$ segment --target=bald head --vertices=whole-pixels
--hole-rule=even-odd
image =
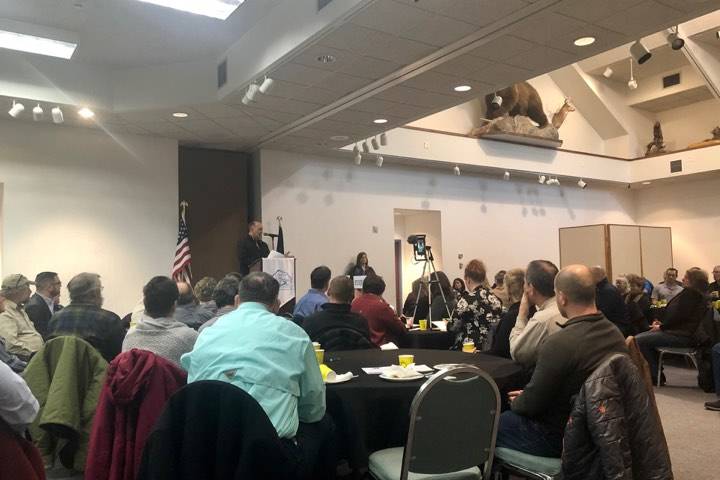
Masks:
[[[562,269],[558,274],[555,280],[555,288],[557,293],[562,294],[568,305],[577,306],[595,306],[595,300],[596,284],[592,270],[584,265],[571,265]]]
[[[179,295],[177,302],[178,305],[187,305],[195,302],[196,298],[193,290],[190,284],[185,282],[178,282],[177,284]]]
[[[608,277],[604,268],[598,265],[597,265],[590,268],[590,272],[591,272],[594,283],[596,284]]]

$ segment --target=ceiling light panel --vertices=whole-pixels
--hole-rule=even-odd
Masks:
[[[5,30],[0,30],[0,48],[29,53],[48,56],[65,59],[70,59],[77,47],[77,43],[74,43],[48,38]]]
[[[225,20],[245,1],[243,0],[137,0],[141,2],[152,4],[194,14]]]

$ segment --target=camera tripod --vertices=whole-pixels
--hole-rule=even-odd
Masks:
[[[445,295],[440,283],[434,263],[434,257],[430,246],[425,246],[426,255],[422,258],[415,258],[418,260],[424,262],[423,268],[415,298],[415,307],[413,311],[413,319],[415,318],[423,289],[423,287],[427,290],[428,302],[428,329],[433,330],[432,321],[432,301],[433,303],[431,285],[436,284],[440,292],[448,317],[451,318],[451,313],[449,309]],[[426,273],[428,278],[427,282],[424,281]]]

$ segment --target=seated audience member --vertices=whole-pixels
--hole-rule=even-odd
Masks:
[[[629,323],[628,316],[625,303],[621,295],[618,291],[608,280],[605,270],[600,266],[593,266],[591,271],[596,282],[597,291],[596,296],[597,307],[605,316],[609,320],[619,328],[621,332],[626,337],[632,334],[633,330]]]
[[[98,274],[90,273],[80,273],[71,279],[67,286],[70,297],[70,305],[55,313],[49,323],[49,338],[69,335],[81,338],[96,348],[106,361],[110,362],[120,353],[124,337],[126,332],[119,316],[112,312],[101,308],[103,303],[102,290],[103,288]]]
[[[443,319],[450,319],[456,307],[457,302],[452,293],[451,285],[447,276],[444,272],[440,271],[431,274],[432,281],[430,285],[430,292],[432,300],[431,311],[431,317],[433,321],[439,321]]]
[[[8,352],[4,339],[0,336],[0,361],[4,363],[10,367],[13,371],[18,372],[22,372],[26,366],[28,364],[17,357],[17,356]],[[0,314],[4,312],[4,305],[5,299],[1,294],[0,296]]]
[[[629,293],[629,286],[628,281],[626,276],[620,276],[615,279],[615,283],[614,283],[616,288],[621,295],[621,296],[625,297],[626,294]]]
[[[509,306],[509,301],[507,291],[505,286],[504,279],[506,274],[506,270],[501,270],[496,273],[494,278],[495,282],[491,289],[492,293],[499,298],[505,307]]]
[[[204,277],[195,284],[194,292],[199,302],[200,308],[208,310],[214,315],[217,310],[217,307],[213,299],[213,292],[218,283],[216,279],[212,277]]]
[[[0,290],[0,294],[5,298],[4,307],[5,311],[0,314],[0,335],[5,341],[8,352],[18,356],[21,360],[26,361],[43,346],[43,338],[36,330],[24,309],[24,304],[29,300],[31,293],[30,285],[35,284],[20,274],[13,274],[4,278]]]
[[[351,311],[351,306],[354,296],[354,285],[352,279],[346,276],[339,276],[332,279],[327,292],[330,300],[317,311],[304,319],[303,327],[312,341],[320,343],[325,351],[362,349],[375,347],[370,339],[370,333],[367,320],[360,315]]]
[[[375,275],[368,275],[363,282],[362,294],[352,302],[351,311],[364,317],[367,321],[371,336],[371,341],[377,346],[392,342],[397,344],[400,337],[407,333],[404,323],[396,314],[387,302],[382,298],[386,285],[382,277]]]
[[[463,280],[459,278],[457,278],[453,280],[452,288],[455,295],[457,301],[467,290],[465,284]]]
[[[572,265],[563,269],[556,277],[557,305],[567,322],[541,345],[534,372],[530,381],[523,390],[509,393],[512,409],[501,414],[496,445],[534,455],[548,457],[560,457],[564,430],[576,396],[587,378],[610,354],[627,352],[623,336],[597,309],[595,301],[596,283],[588,267],[581,265]]]
[[[650,327],[650,323],[653,319],[652,316],[650,296],[644,290],[644,278],[635,274],[629,274],[626,276],[629,289],[624,299],[627,307],[628,316],[635,335],[647,331]]]
[[[217,285],[213,293],[213,299],[218,308],[216,315],[206,322],[199,328],[199,333],[213,325],[219,318],[235,310],[239,304],[239,299],[238,294],[240,282],[235,276],[228,274]]]
[[[714,401],[710,401],[705,403],[705,408],[709,410],[716,411],[720,411],[720,343],[716,343],[712,348],[712,364],[715,392],[718,397],[718,399]]]
[[[683,290],[683,285],[677,281],[678,274],[678,270],[671,267],[666,270],[664,274],[664,281],[659,283],[652,291],[651,297],[652,301],[657,301],[668,302],[671,300]]]
[[[502,313],[502,303],[490,290],[487,286],[486,269],[484,263],[477,259],[473,259],[467,265],[464,272],[464,281],[468,289],[458,301],[454,312],[448,326],[448,330],[454,334],[454,341],[451,350],[461,350],[464,342],[471,341],[479,352],[490,349],[489,340],[491,329],[496,326]]]
[[[645,282],[643,287],[643,291],[649,296],[650,298],[655,287],[654,286],[647,278],[645,278]]]
[[[253,396],[263,408],[276,430],[279,437],[310,466],[320,464],[311,478],[334,478],[335,460],[332,454],[332,423],[325,414],[325,389],[312,344],[307,334],[295,324],[277,315],[279,283],[267,273],[255,272],[242,279],[239,292],[240,304],[235,311],[225,315],[199,337],[192,352],[182,356],[182,365],[188,372],[188,382],[215,380],[231,383]]]
[[[196,330],[208,320],[214,316],[213,312],[200,306],[192,288],[187,282],[178,282],[179,296],[175,313],[175,320],[176,320]]]
[[[408,294],[403,305],[403,309],[402,314],[406,317],[412,317],[416,324],[418,320],[425,319],[428,317],[429,309],[429,303],[427,283],[424,279],[418,278],[411,283],[411,290]]]
[[[326,293],[331,277],[331,272],[329,268],[325,266],[319,266],[312,270],[310,277],[311,283],[311,287],[307,293],[299,299],[293,311],[293,316],[300,321],[320,309],[328,300]]]
[[[716,300],[720,299],[720,265],[716,265],[713,269],[712,273],[714,281],[709,285],[709,294],[712,300]]]
[[[525,272],[521,269],[512,269],[506,272],[504,279],[505,287],[507,291],[509,307],[502,315],[494,336],[491,349],[488,353],[510,359],[510,333],[515,326],[524,290]],[[534,306],[529,313],[534,314]]]
[[[698,268],[692,268],[685,273],[683,280],[684,289],[667,304],[662,322],[654,321],[650,330],[636,336],[637,344],[650,367],[653,382],[657,382],[658,368],[657,347],[691,347],[695,345],[695,334],[708,309],[707,295],[708,285],[708,276],[706,272]]]
[[[513,359],[528,369],[534,366],[542,343],[550,336],[558,332],[566,321],[559,311],[555,296],[554,283],[558,270],[554,263],[544,260],[531,261],[526,270],[524,293],[520,304],[515,326],[510,333],[510,352]],[[529,318],[531,306],[536,306],[537,312]]]
[[[349,273],[350,277],[361,276],[375,275],[375,272],[373,268],[369,266],[368,255],[364,252],[359,252],[357,255],[355,265],[350,269]]]
[[[24,379],[14,372],[4,363],[0,362],[0,416],[12,429],[23,435],[27,428],[35,419],[39,411],[39,404]]]
[[[198,336],[197,332],[184,324],[174,320],[173,315],[179,292],[176,284],[172,279],[162,276],[158,276],[151,279],[143,289],[145,310],[143,315],[135,328],[127,333],[122,345],[122,351],[127,351],[134,348],[149,351],[180,366],[180,356],[191,351]]]
[[[62,305],[59,304],[62,283],[56,272],[40,272],[35,279],[36,290],[25,306],[25,311],[37,330],[45,341],[48,337],[48,323],[53,314],[62,309]]]

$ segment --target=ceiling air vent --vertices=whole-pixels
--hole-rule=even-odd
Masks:
[[[225,59],[217,66],[217,81],[218,89],[222,88],[227,82],[227,59]]]
[[[322,10],[325,7],[333,1],[334,0],[318,0],[318,11]]]
[[[680,83],[680,73],[676,73],[663,77],[662,81],[663,83],[663,88],[667,88],[681,84]]]

